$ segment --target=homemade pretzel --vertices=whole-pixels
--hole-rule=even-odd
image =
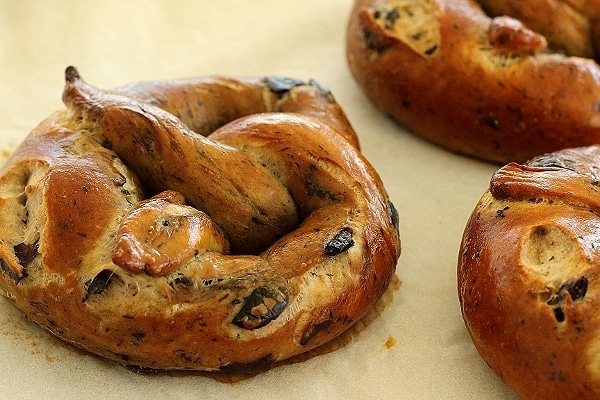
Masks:
[[[600,393],[600,145],[566,150],[537,157],[523,165],[511,163],[501,168],[493,175],[490,187],[476,207],[465,229],[458,266],[458,289],[463,316],[476,348],[493,370],[524,399],[599,399]]]
[[[571,0],[491,1],[447,0],[357,0],[350,18],[347,34],[347,57],[350,70],[366,96],[373,104],[409,130],[451,151],[502,164],[512,161],[523,162],[536,155],[561,149],[600,143],[600,69],[592,58],[598,58],[600,38],[600,5],[599,1]]]
[[[0,287],[4,295],[30,319],[69,343],[120,363],[156,369],[220,370],[231,373],[267,369],[271,364],[322,345],[344,332],[362,317],[389,286],[400,251],[398,217],[375,170],[360,153],[355,134],[332,94],[316,83],[277,77],[260,79],[216,77],[175,81],[137,83],[107,92],[84,82],[73,67],[67,69],[63,99],[67,110],[58,111],[34,129],[0,171]]]

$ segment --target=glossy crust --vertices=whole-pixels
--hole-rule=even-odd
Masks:
[[[523,165],[512,163],[501,168],[492,177],[490,187],[476,207],[465,229],[458,266],[458,284],[460,304],[465,322],[477,350],[494,371],[524,399],[600,399],[600,230],[600,145],[566,150],[537,157]]]
[[[376,172],[360,153],[354,131],[330,93],[316,83],[276,77],[260,79],[216,77],[165,82],[143,82],[104,92],[84,82],[74,68],[68,67],[63,98],[66,107],[37,126],[0,171],[0,287],[3,294],[30,319],[69,343],[120,363],[156,369],[220,370],[231,373],[264,369],[275,362],[318,347],[343,333],[364,315],[388,287],[400,252],[397,215]]]
[[[493,18],[485,13],[478,2],[466,0],[357,0],[351,14],[347,34],[347,56],[349,67],[359,86],[374,105],[411,131],[451,151],[498,163],[523,162],[533,156],[565,148],[591,145],[600,142],[600,87],[599,83],[600,69],[594,60],[581,57],[597,55],[599,9],[597,2],[541,0],[537,1],[483,1]],[[513,12],[541,30],[542,34],[529,29],[517,19],[503,16],[503,12]],[[561,51],[572,51],[574,56],[565,56]],[[549,23],[553,18],[561,20],[561,24]]]

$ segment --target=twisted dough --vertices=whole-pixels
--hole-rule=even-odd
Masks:
[[[245,371],[264,368],[272,363],[315,348],[341,334],[365,314],[386,289],[394,273],[399,252],[398,217],[375,171],[360,153],[354,132],[331,94],[316,83],[276,77],[261,79],[214,77],[176,81],[139,83],[104,92],[84,82],[74,68],[68,67],[63,100],[68,109],[56,113],[37,126],[0,171],[0,289],[29,318],[67,342],[120,363],[162,369]]]
[[[573,0],[494,1],[452,0],[357,0],[350,18],[347,35],[347,56],[350,69],[360,87],[373,104],[411,131],[451,151],[503,164],[512,161],[523,162],[536,155],[565,148],[590,145],[600,142],[600,69],[592,58],[598,58],[600,5],[597,1]]]
[[[600,145],[566,150],[537,157],[523,165],[511,163],[498,170],[492,178],[490,187],[476,207],[465,229],[458,266],[458,289],[463,316],[476,348],[494,371],[525,399],[552,399],[559,398],[600,399],[600,312],[600,280],[600,215]]]

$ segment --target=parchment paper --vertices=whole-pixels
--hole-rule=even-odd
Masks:
[[[43,119],[62,106],[61,99],[65,67],[75,65],[86,80],[99,87],[108,88],[140,80],[169,79],[216,74],[259,76],[275,74],[305,79],[314,78],[333,92],[359,135],[364,153],[378,170],[400,214],[403,251],[396,271],[403,283],[394,300],[379,318],[344,348],[297,364],[287,365],[235,383],[225,383],[197,374],[139,373],[69,347],[25,320],[5,299],[0,300],[0,399],[156,399],[226,398],[255,399],[511,399],[517,397],[480,359],[469,339],[460,314],[456,286],[456,266],[459,242],[467,219],[496,167],[446,152],[401,129],[367,102],[348,72],[344,51],[344,35],[352,0],[157,1],[4,1],[0,2],[0,162]]]

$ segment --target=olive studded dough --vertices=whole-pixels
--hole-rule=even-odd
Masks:
[[[347,32],[346,49],[349,68],[366,97],[379,109],[410,131],[450,151],[497,163],[523,162],[537,155],[570,147],[592,145],[600,142],[600,94],[598,58],[600,3],[593,1],[532,0],[527,1],[419,0],[357,0],[350,16]]]
[[[315,82],[279,77],[253,78],[213,77],[137,83],[106,91],[85,83],[75,68],[68,67],[63,98],[66,108],[55,112],[32,131],[0,171],[0,291],[31,320],[69,343],[122,364],[151,368],[235,372],[265,369],[274,363],[321,346],[347,330],[371,309],[393,278],[400,251],[397,214],[376,172],[360,152],[356,135],[330,92]]]
[[[490,186],[475,208],[464,231],[458,265],[458,285],[460,304],[466,326],[478,351],[495,372],[522,397],[529,400],[562,398],[593,399],[600,397],[600,362],[598,348],[600,342],[599,283],[600,259],[600,217],[599,186],[600,146],[591,146],[564,150],[539,156],[524,164],[510,163],[499,169],[492,177]]]

